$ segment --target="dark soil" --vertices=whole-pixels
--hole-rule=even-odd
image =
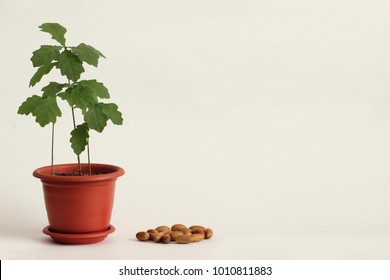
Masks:
[[[54,175],[58,176],[85,176],[100,175],[105,173],[101,173],[97,172],[93,173],[90,175],[88,173],[84,173],[81,175],[77,172],[66,172],[62,173],[57,173]]]

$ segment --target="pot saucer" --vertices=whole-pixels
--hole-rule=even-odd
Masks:
[[[105,230],[96,232],[82,233],[75,234],[73,233],[63,233],[51,231],[49,226],[47,226],[43,229],[43,233],[50,236],[53,240],[59,243],[64,244],[78,245],[85,244],[91,244],[100,242],[104,240],[108,235],[109,234],[114,232],[115,231],[115,227],[111,224],[107,230]]]

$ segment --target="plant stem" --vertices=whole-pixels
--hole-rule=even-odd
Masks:
[[[78,172],[80,176],[82,176],[82,172],[81,165],[80,157],[81,156],[77,155],[78,168]],[[74,130],[76,127],[76,122],[75,117],[74,108],[72,105],[72,115]]]
[[[52,123],[52,132],[51,139],[52,137],[51,146],[51,173],[53,177],[54,175],[54,129],[55,125],[56,124]]]
[[[90,154],[90,150],[89,146],[90,148],[89,142],[89,138],[87,144],[87,148],[88,164],[88,172],[90,177],[92,175],[91,168]]]

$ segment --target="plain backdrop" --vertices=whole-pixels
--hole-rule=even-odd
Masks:
[[[137,1],[47,0],[37,1],[1,0],[0,5],[1,172],[0,221],[0,259],[390,259],[390,16],[390,2],[383,0],[279,0]],[[38,26],[45,22],[58,22],[67,28],[66,38],[69,45],[87,43],[100,50],[108,59],[100,60],[98,68],[86,66],[85,79],[97,79],[107,86],[114,102],[118,104],[124,118],[123,126],[108,125],[103,134],[91,133],[92,161],[119,165],[126,170],[126,175],[118,180],[112,224],[118,229],[102,243],[84,246],[58,246],[41,232],[47,221],[40,182],[30,174],[36,168],[50,164],[50,127],[41,128],[31,117],[17,115],[18,106],[30,95],[37,94],[50,81],[63,81],[59,74],[48,75],[34,89],[27,86],[35,70],[30,61],[31,53],[41,45],[53,43],[49,35],[39,31]],[[182,246],[136,242],[134,236],[137,231],[173,223],[201,224],[214,229],[215,238],[200,243]],[[62,104],[63,116],[57,123],[55,163],[76,162],[68,142],[72,123],[68,108]]]

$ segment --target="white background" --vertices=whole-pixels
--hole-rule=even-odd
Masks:
[[[390,259],[390,87],[390,2],[382,0],[356,0],[194,1],[91,1],[27,1],[1,0],[0,5],[1,148],[0,259]],[[58,246],[40,231],[47,223],[40,181],[30,175],[35,168],[50,164],[50,127],[40,128],[32,118],[16,114],[19,105],[51,80],[62,81],[58,74],[50,75],[34,88],[29,88],[28,83],[35,70],[29,60],[33,51],[43,44],[51,44],[50,35],[39,31],[38,26],[45,22],[59,22],[67,28],[67,43],[74,46],[82,42],[92,45],[104,53],[107,59],[100,61],[98,69],[89,66],[83,78],[97,78],[109,88],[113,101],[119,105],[125,120],[123,127],[110,125],[102,135],[93,134],[91,139],[92,161],[121,165],[127,172],[118,182],[112,223],[118,230],[101,243],[85,246]],[[215,230],[215,238],[186,246],[136,242],[135,232],[160,225],[173,223],[202,224]],[[57,124],[55,163],[75,162],[68,142],[71,122],[68,107],[62,106],[64,116]]]

